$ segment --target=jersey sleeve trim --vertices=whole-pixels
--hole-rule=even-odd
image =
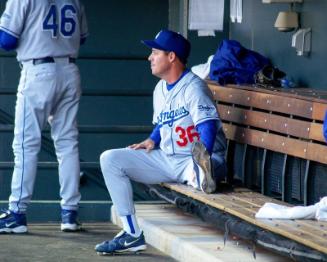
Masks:
[[[0,47],[7,51],[13,50],[16,49],[18,42],[18,38],[15,37],[10,34],[9,34],[4,31],[0,29]]]
[[[1,30],[15,37],[15,38],[19,38],[19,35],[16,33],[2,26],[0,26],[0,30]]]
[[[198,125],[206,121],[211,120],[219,120],[219,118],[218,117],[210,116],[211,117],[202,118],[193,124]]]

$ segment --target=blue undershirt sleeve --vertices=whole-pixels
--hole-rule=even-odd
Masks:
[[[210,155],[212,154],[214,144],[217,133],[217,126],[216,121],[218,120],[208,120],[206,121],[201,123],[196,126],[196,129],[199,134],[200,137],[200,141],[203,143]]]
[[[3,49],[7,51],[15,50],[18,44],[18,38],[15,37],[2,30],[0,30],[0,47]]]
[[[156,147],[159,146],[161,140],[160,131],[160,126],[158,125],[156,125],[153,130],[150,136],[150,140],[151,138],[154,142]]]

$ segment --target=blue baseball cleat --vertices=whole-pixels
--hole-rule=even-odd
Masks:
[[[9,210],[6,210],[6,211],[0,214],[0,233],[25,233],[27,232],[27,228],[26,215],[24,214],[15,213]]]
[[[115,238],[109,241],[105,241],[101,243],[96,245],[95,248],[96,252],[101,255],[105,255],[109,254],[127,252],[135,252],[139,251],[146,250],[146,245],[144,236],[143,231],[139,237],[134,237],[124,231],[122,231],[116,235]]]
[[[74,210],[68,210],[62,209],[61,212],[61,220],[62,218],[61,227],[61,231],[66,232],[73,232],[81,230],[81,226],[77,218],[78,213]]]

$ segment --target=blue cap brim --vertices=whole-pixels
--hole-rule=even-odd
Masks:
[[[167,51],[169,50],[167,50],[155,42],[156,41],[150,40],[141,40],[142,43],[151,48],[153,48],[161,50]]]

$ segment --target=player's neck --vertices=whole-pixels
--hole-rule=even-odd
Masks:
[[[169,74],[168,74],[164,77],[163,78],[168,84],[172,84],[176,82],[181,76],[185,70],[186,69],[184,65],[183,67],[176,68],[172,70],[170,70]]]

